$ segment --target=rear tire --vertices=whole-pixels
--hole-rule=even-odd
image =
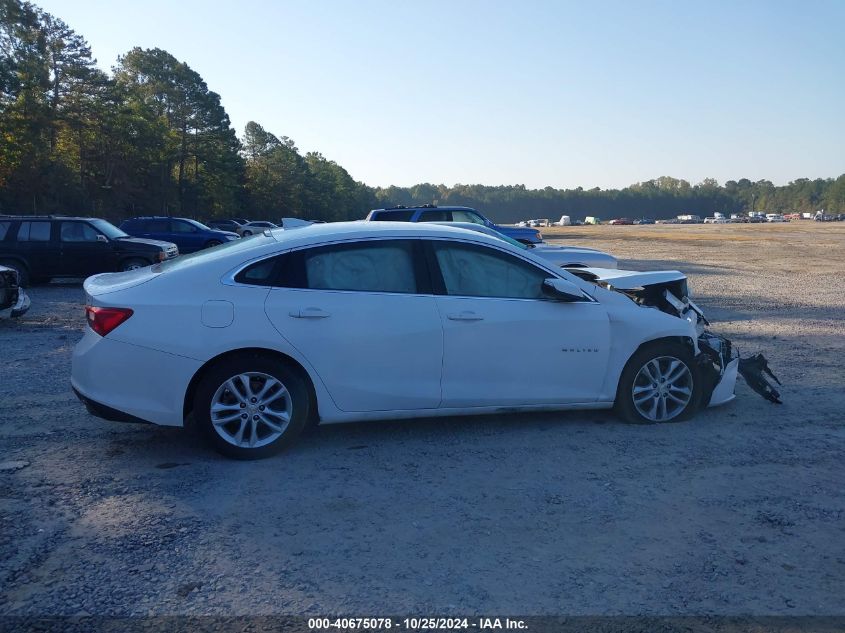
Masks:
[[[253,232],[250,230],[244,230],[242,233],[242,237],[245,237],[253,235]]]
[[[647,424],[683,421],[691,416],[700,406],[702,387],[702,380],[690,349],[682,343],[665,341],[646,345],[635,353],[626,364],[619,381],[615,409],[622,418],[630,423]]]
[[[18,282],[20,287],[26,288],[30,286],[30,277],[28,268],[16,260],[0,260],[0,265],[16,270],[18,273]]]
[[[277,453],[292,443],[300,434],[306,425],[309,417],[309,390],[303,379],[276,359],[258,354],[243,354],[226,359],[207,372],[198,385],[194,401],[194,415],[198,427],[215,449],[227,457],[243,460],[261,459]]]

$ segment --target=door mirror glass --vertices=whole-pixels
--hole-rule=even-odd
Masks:
[[[107,243],[108,242],[108,238],[105,235],[101,234],[97,234],[96,240],[99,242]]]
[[[562,301],[580,301],[584,300],[584,294],[575,284],[567,280],[560,278],[546,278],[542,286],[544,294],[552,298]]]

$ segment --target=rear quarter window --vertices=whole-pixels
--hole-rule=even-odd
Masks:
[[[411,221],[415,211],[411,209],[412,210],[407,210],[383,212],[374,214],[370,221]]]
[[[8,232],[11,225],[11,221],[0,221],[0,241],[4,240]]]

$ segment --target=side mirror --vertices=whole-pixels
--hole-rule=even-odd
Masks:
[[[97,241],[100,242],[108,243],[108,239],[105,235],[101,234],[97,234]]]
[[[580,301],[584,300],[584,295],[580,288],[570,281],[560,278],[546,278],[542,285],[543,294],[560,301]]]

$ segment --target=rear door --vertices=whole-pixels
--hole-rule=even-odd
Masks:
[[[441,401],[440,384],[443,349],[443,334],[436,302],[430,290],[418,239],[374,239],[307,248],[286,255],[277,285],[269,294],[265,306],[266,313],[279,334],[298,350],[316,370],[339,409],[352,412],[435,409]]]
[[[442,293],[437,300],[444,331],[444,354],[441,407],[519,406],[595,402],[599,396],[605,377],[610,348],[610,330],[607,312],[602,305],[585,296],[583,301],[564,302],[547,298],[542,291],[543,280],[555,275],[506,251],[483,245],[447,240],[426,240],[434,285]]]
[[[60,250],[56,238],[53,234],[53,223],[49,220],[28,220],[19,222],[16,239],[17,243],[16,248],[28,265],[31,277],[47,277],[64,275],[61,265]]]

